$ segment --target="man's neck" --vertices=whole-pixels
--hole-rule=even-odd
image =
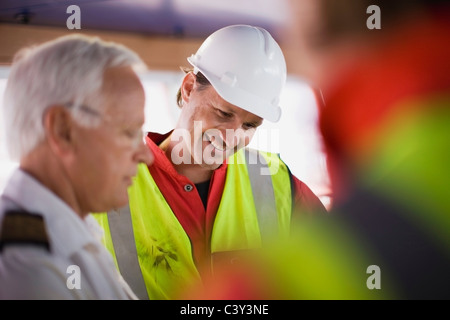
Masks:
[[[196,164],[180,164],[178,165],[174,165],[175,168],[178,173],[186,177],[195,184],[196,184],[210,180],[214,171],[208,168],[205,168],[200,165]]]

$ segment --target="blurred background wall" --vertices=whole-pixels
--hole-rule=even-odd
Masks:
[[[307,183],[328,208],[332,204],[325,156],[317,125],[318,105],[314,87],[293,71],[301,58],[293,55],[284,32],[291,18],[288,3],[283,0],[214,0],[91,0],[87,1],[47,0],[1,0],[0,5],[0,104],[4,93],[9,67],[15,53],[22,47],[43,42],[59,36],[74,33],[97,35],[103,39],[121,43],[136,51],[148,65],[150,71],[142,77],[147,96],[145,130],[165,133],[173,128],[179,111],[174,98],[183,75],[179,67],[188,65],[186,58],[193,54],[207,36],[216,30],[231,24],[250,24],[266,28],[279,43],[283,50],[287,61],[288,79],[281,101],[283,112],[280,122],[274,124],[266,121],[259,129],[250,146],[279,153],[297,177]],[[0,192],[15,163],[9,161],[1,135],[0,140]],[[77,12],[80,29],[69,29],[68,24]],[[78,12],[69,9],[71,5],[77,5]]]

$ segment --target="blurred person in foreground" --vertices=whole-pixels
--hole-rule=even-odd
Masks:
[[[71,35],[21,50],[14,59],[8,79],[3,107],[7,145],[11,158],[20,162],[19,168],[14,171],[0,198],[0,299],[138,299],[117,271],[111,256],[100,241],[101,229],[89,213],[123,206],[128,200],[127,189],[131,184],[139,163],[152,164],[152,155],[144,144],[142,130],[144,122],[144,91],[137,73],[146,67],[134,52],[120,45],[81,35]]]
[[[295,239],[284,246],[277,246],[254,259],[260,267],[255,273],[254,262],[249,260],[248,270],[223,270],[224,277],[211,291],[198,297],[233,297],[237,292],[246,293],[246,297],[260,297],[262,292],[271,292],[276,299],[450,299],[450,193],[448,185],[450,174],[450,13],[448,1],[291,0],[292,23],[285,39],[294,60],[291,70],[310,81],[311,85],[321,91],[320,129],[324,139],[333,190],[333,206],[328,216],[306,221],[296,226]],[[381,14],[381,30],[367,27],[377,23],[373,5],[377,5]],[[240,279],[239,285],[231,285],[230,276]]]
[[[449,1],[364,1],[358,0],[336,1],[332,0],[312,1],[291,1],[293,18],[288,40],[297,56],[297,73],[307,78],[323,92],[324,104],[320,111],[319,122],[327,153],[334,198],[329,222],[323,224],[323,229],[339,227],[337,235],[328,239],[337,244],[341,238],[349,238],[351,242],[361,247],[360,259],[347,257],[357,252],[343,245],[340,260],[346,259],[369,279],[372,273],[370,266],[378,267],[378,287],[372,289],[371,297],[387,297],[397,299],[450,299],[450,194],[448,185],[450,153],[450,9]]]
[[[300,216],[327,213],[325,207],[307,185],[294,176],[277,154],[246,148],[255,132],[265,119],[276,123],[281,115],[279,100],[286,81],[286,62],[280,47],[268,31],[259,27],[247,25],[231,25],[218,30],[211,34],[188,60],[192,67],[186,70],[177,97],[181,112],[176,128],[165,134],[150,132],[147,136],[147,145],[155,155],[155,163],[150,167],[141,165],[135,182],[129,192],[130,198],[129,205],[115,212],[96,215],[105,230],[105,244],[114,255],[121,273],[140,298],[147,299],[172,299],[185,298],[194,284],[201,283],[197,292],[207,292],[209,285],[205,279],[215,279],[216,271],[233,265],[239,267],[239,261],[254,250],[263,250],[276,238],[289,236],[292,222]]]

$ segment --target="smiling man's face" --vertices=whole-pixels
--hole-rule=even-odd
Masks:
[[[194,74],[188,73],[183,81],[182,90],[183,106],[176,130],[185,132],[183,143],[191,142],[187,148],[191,151],[190,160],[194,163],[214,169],[218,168],[223,162],[227,158],[232,155],[241,148],[249,144],[258,126],[262,124],[263,120],[262,118],[240,108],[225,101],[216,91],[211,85],[205,86],[201,86],[196,82]]]

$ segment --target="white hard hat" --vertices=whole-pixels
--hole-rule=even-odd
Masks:
[[[201,72],[208,80],[222,98],[228,102],[265,119],[274,122],[278,121],[281,115],[281,109],[278,104],[281,92],[286,82],[286,63],[281,49],[269,32],[262,28],[248,25],[232,25],[220,29],[209,36],[202,44],[196,53],[187,59],[194,68],[194,73]]]

